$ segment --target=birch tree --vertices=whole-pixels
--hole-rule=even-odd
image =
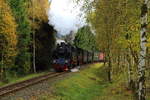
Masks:
[[[146,59],[146,53],[147,49],[146,45],[147,41],[147,36],[146,38],[147,34],[147,27],[148,19],[147,21],[148,15],[147,17],[148,13],[148,4],[149,0],[144,0],[144,3],[142,4],[141,11],[141,24],[140,39],[140,50],[141,48],[139,58],[138,73],[138,99],[141,100],[146,100],[146,93],[145,88],[146,90],[145,81],[145,75]]]

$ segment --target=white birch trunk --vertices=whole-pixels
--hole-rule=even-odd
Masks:
[[[127,58],[128,66],[128,84],[131,89],[132,87],[133,82],[133,78],[132,75],[133,77],[133,72],[131,62],[131,58],[129,54],[127,54]],[[130,52],[130,51],[129,50],[129,52]]]
[[[147,21],[148,5],[148,1],[150,0],[145,0],[141,8],[141,25],[140,40],[140,48],[141,48],[139,57],[138,72],[138,100],[146,100],[146,95],[145,88],[146,90],[145,81],[145,75],[146,59],[146,51],[147,47],[146,46],[147,40],[146,36],[147,26]]]

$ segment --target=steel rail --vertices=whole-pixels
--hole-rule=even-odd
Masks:
[[[55,78],[53,77],[59,76],[67,72],[56,73],[54,72],[50,72],[50,73],[36,77],[33,78],[28,80],[23,81],[16,83],[6,86],[0,87],[0,98],[11,93],[21,90],[32,85],[37,84],[46,80],[50,79],[51,78]]]

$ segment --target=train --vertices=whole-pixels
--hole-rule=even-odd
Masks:
[[[53,52],[52,58],[53,60],[52,59],[53,69],[54,67],[55,71],[59,72],[62,71],[60,72],[65,71],[69,71],[73,68],[77,66],[82,66],[80,65],[96,62],[103,62],[104,60],[104,53],[100,52],[95,52],[84,50],[80,48],[74,46],[70,44],[63,42],[62,42],[58,44],[57,45],[54,51]]]

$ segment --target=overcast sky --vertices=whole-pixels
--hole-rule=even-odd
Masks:
[[[78,4],[78,5],[74,2],[72,2],[76,0],[51,0],[51,4],[50,9],[48,13],[49,17],[49,24],[53,25],[56,30],[57,30],[59,34],[64,35],[69,34],[71,30],[72,31],[76,31],[79,28],[85,25],[85,22],[84,15],[83,11],[80,10],[82,6],[82,3]]]

